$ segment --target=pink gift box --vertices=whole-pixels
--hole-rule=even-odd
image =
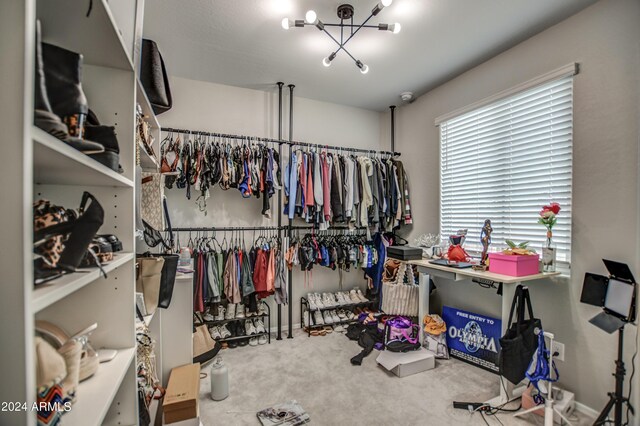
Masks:
[[[489,271],[494,273],[517,277],[537,274],[539,271],[539,255],[509,255],[501,253],[489,253]]]

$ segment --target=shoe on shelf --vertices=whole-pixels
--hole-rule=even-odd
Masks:
[[[259,345],[263,345],[267,343],[268,341],[268,337],[265,335],[261,335],[257,337],[257,341]]]
[[[361,301],[357,294],[357,293],[356,289],[354,289],[349,292],[349,296],[351,303],[355,304],[357,303],[361,303]]]
[[[335,309],[331,311],[332,318],[334,321],[334,323],[338,323],[342,321],[342,320],[338,315]]]
[[[227,324],[220,325],[222,326],[217,327],[218,331],[219,332],[222,339],[225,339],[232,336],[232,334],[227,326]]]
[[[260,316],[266,315],[267,311],[265,302],[259,302],[258,304],[258,308],[257,315]]]
[[[236,309],[236,313],[235,318],[240,319],[245,318],[245,309],[244,305],[240,303],[240,304],[237,305]]]
[[[236,329],[237,333],[236,332],[237,337],[244,337],[237,340],[239,346],[246,346],[248,343],[247,333],[245,329],[244,324],[240,323],[237,323]]]
[[[346,304],[345,300],[344,299],[343,294],[340,292],[336,292],[335,295],[338,305],[341,305],[339,306]]]
[[[321,295],[318,293],[314,293],[313,296],[314,301],[316,305],[317,309],[323,309],[326,307],[323,302],[322,299]]]
[[[211,336],[214,340],[218,340],[222,338],[219,327],[215,326],[213,328],[212,326],[209,330]]]
[[[364,295],[360,289],[358,289],[356,290],[357,296],[361,301],[362,302],[367,302],[369,301]]]
[[[258,337],[252,337],[250,338],[249,339],[248,344],[251,346],[257,346],[258,344]]]
[[[219,305],[218,306],[218,312],[214,320],[217,321],[221,321],[225,319],[225,314],[226,310],[223,306]]]
[[[325,323],[323,316],[321,311],[315,311],[314,314],[315,325],[324,325]]]
[[[238,327],[238,324],[234,322],[224,325],[229,327],[230,332],[230,336],[229,334],[228,338],[233,338],[238,336],[238,329],[243,327]],[[238,347],[238,340],[230,340],[226,343],[228,343],[229,348],[234,348]]]
[[[326,308],[330,308],[334,306],[334,302],[332,301],[331,296],[327,293],[323,293],[322,297],[322,301],[325,307]]]
[[[337,312],[338,318],[339,316],[340,321],[346,321],[348,319],[346,314],[344,310],[343,309],[339,309]]]
[[[245,331],[247,335],[253,335],[257,334],[257,332],[256,328],[251,320],[245,320],[244,323]]]
[[[311,293],[308,293],[307,295],[307,299],[310,311],[311,310],[317,310],[318,308],[315,302],[315,299]]]
[[[214,319],[213,315],[211,315],[210,311],[207,311],[207,312],[203,317],[204,320],[207,321],[214,321]]]
[[[236,305],[231,303],[230,302],[227,306],[227,310],[226,312],[225,319],[229,320],[232,319],[236,318]]]
[[[254,325],[257,332],[258,333],[265,333],[266,331],[266,329],[262,320],[260,319],[255,319],[254,321]],[[304,319],[305,318],[307,317],[303,315]]]
[[[324,324],[331,324],[334,322],[331,314],[330,311],[323,311],[323,314]]]
[[[303,328],[306,329],[309,327],[308,318],[309,320],[309,312],[308,310],[304,310],[302,317]],[[256,328],[258,328],[257,326]]]
[[[356,316],[353,311],[347,310],[346,309],[345,314],[348,320],[353,320],[357,317]]]

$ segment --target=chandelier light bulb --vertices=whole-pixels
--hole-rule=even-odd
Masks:
[[[368,65],[365,64],[364,63],[360,69],[360,72],[363,74],[367,74],[369,72],[369,68]]]
[[[331,66],[331,59],[330,61],[329,57],[325,57],[322,62],[325,67],[327,67]]]
[[[393,23],[395,24],[390,24],[388,29],[394,34],[398,34],[401,30],[401,26],[400,23]]]
[[[381,5],[384,7],[388,7],[392,4],[393,0],[381,0]]]
[[[306,12],[305,17],[305,21],[309,24],[315,24],[317,20],[317,15],[315,11],[314,10],[310,10]]]
[[[294,23],[291,19],[287,18],[283,18],[282,22],[281,23],[283,29],[288,30]]]

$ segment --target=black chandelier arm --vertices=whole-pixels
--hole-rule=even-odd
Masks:
[[[337,50],[333,52],[334,55],[338,53],[341,50],[345,52],[352,60],[357,63],[358,62],[356,58],[346,50],[347,49],[343,46],[347,43],[346,42],[341,44],[338,40],[333,37],[326,29],[323,29],[324,32],[339,46]]]
[[[379,25],[364,25],[344,24],[324,23],[325,26],[330,27],[343,27],[341,28],[347,27],[356,28],[360,27],[367,28],[372,28],[379,29]],[[312,24],[306,24],[309,25],[314,25]]]
[[[371,14],[364,22],[357,27],[355,31],[353,31],[351,35],[343,44],[344,45],[350,41],[358,32],[361,28],[365,27],[365,26],[370,19],[375,15]]]

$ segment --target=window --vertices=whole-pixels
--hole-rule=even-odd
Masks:
[[[516,242],[529,241],[531,247],[539,252],[546,238],[546,229],[536,222],[542,206],[551,202],[559,202],[562,209],[553,230],[553,238],[558,247],[557,262],[570,262],[571,233],[572,144],[573,76],[565,76],[533,87],[440,122],[441,159],[440,190],[440,233],[445,238],[460,229],[468,229],[465,247],[471,250],[481,250],[480,233],[485,219],[492,219],[492,247],[504,247],[506,238]]]

